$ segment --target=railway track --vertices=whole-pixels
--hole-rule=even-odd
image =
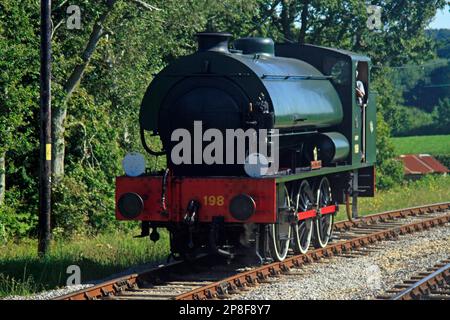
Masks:
[[[378,299],[385,300],[450,300],[450,258],[449,258],[430,268],[425,272],[419,273],[402,283],[395,286],[391,290],[387,291],[385,295],[378,297]]]
[[[354,221],[343,221],[335,224],[333,241],[326,248],[311,250],[302,255],[294,255],[287,258],[282,262],[278,262],[255,267],[245,267],[245,265],[235,264],[228,265],[216,264],[208,257],[201,257],[195,263],[177,262],[136,274],[132,274],[105,282],[92,287],[55,298],[55,300],[92,300],[99,299],[122,300],[192,300],[225,299],[260,283],[273,282],[277,277],[291,273],[292,269],[333,256],[360,253],[368,246],[372,246],[378,242],[384,240],[394,239],[401,235],[415,232],[450,223],[450,202],[386,212],[363,217]]]

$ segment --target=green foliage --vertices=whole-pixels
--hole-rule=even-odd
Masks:
[[[436,42],[437,49],[437,53],[439,57],[450,57],[450,30],[448,29],[435,29],[433,30],[428,30],[427,29],[426,34]]]
[[[390,139],[390,131],[389,127],[383,118],[380,112],[377,115],[377,187],[382,189],[389,188],[400,183],[403,179],[403,165],[398,161],[394,159],[395,154],[395,150],[391,140]]]
[[[272,12],[267,22],[269,30],[268,34],[279,40],[289,40],[342,48],[364,53],[369,55],[377,66],[393,66],[402,65],[409,62],[420,62],[432,57],[432,41],[425,33],[425,29],[435,15],[437,9],[444,8],[446,0],[429,1],[425,0],[397,1],[373,0],[369,4],[380,6],[382,10],[381,19],[382,26],[381,30],[370,30],[367,26],[369,15],[367,11],[367,2],[358,0],[301,0],[297,1],[281,1],[281,8]],[[270,8],[273,1],[267,0],[264,8]],[[259,30],[264,30],[262,25]]]
[[[39,69],[39,53],[34,50],[39,41],[34,35],[35,22],[32,18],[36,5],[28,3],[19,6],[14,1],[6,0],[0,4],[0,116],[0,153],[17,149],[22,145],[21,140],[27,138],[28,130],[28,123],[38,100],[38,85],[37,81]],[[23,130],[25,134],[17,135],[17,129]]]
[[[32,276],[26,277],[25,279],[19,280],[13,277],[4,274],[0,274],[0,297],[5,296],[22,296],[27,295],[33,292],[38,292],[42,290],[42,286],[36,283]]]
[[[17,188],[11,188],[6,194],[5,204],[0,206],[0,243],[8,240],[13,237],[23,237],[29,235],[34,229],[37,222],[37,215],[31,214],[27,211],[28,207],[27,199],[25,198],[23,193]]]
[[[394,129],[393,132],[396,136],[415,135],[428,135],[445,134],[449,132],[448,125],[445,124],[445,113],[446,111],[442,105],[444,101],[450,94],[450,50],[450,32],[444,29],[442,30],[427,30],[426,35],[433,43],[438,58],[426,61],[422,64],[410,63],[401,68],[396,69],[391,75],[392,81],[396,91],[402,94],[401,98],[398,102],[409,107],[398,106],[400,115],[400,119],[394,119],[393,124]],[[439,117],[443,117],[443,122]]]
[[[407,107],[399,105],[397,109],[399,120],[396,124],[393,130],[393,134],[396,136],[407,136],[416,135],[422,132],[426,133],[432,130],[436,132],[435,123],[435,119],[433,114],[425,112],[420,109],[413,107]]]
[[[450,65],[448,61],[450,61],[450,56],[449,59],[442,62],[437,64],[437,67],[432,70],[418,81],[414,87],[405,92],[405,104],[419,107],[424,110],[430,112],[432,111],[434,106],[438,105],[440,99],[450,96]]]
[[[394,159],[389,159],[384,161],[382,166],[380,166],[378,171],[377,186],[380,189],[387,189],[399,184],[403,180],[404,174],[403,164],[399,161]]]
[[[437,106],[434,111],[435,121],[437,128],[442,130],[443,131],[447,131],[442,133],[450,133],[450,98],[445,98],[444,100],[440,100],[438,105]]]
[[[448,168],[450,168],[450,152],[447,154],[439,154],[433,156],[441,163]]]
[[[398,108],[399,103],[401,100],[401,93],[396,90],[391,80],[390,81],[393,71],[393,70],[385,66],[375,78],[372,82],[372,89],[380,94],[377,97],[377,109],[380,114],[380,116],[387,123],[386,125],[390,127],[389,131],[382,131],[389,136],[391,131],[395,131],[399,129],[399,123],[401,123],[401,114]]]

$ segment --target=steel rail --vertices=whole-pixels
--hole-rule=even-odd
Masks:
[[[437,287],[441,284],[450,282],[450,263],[448,259],[447,261],[448,263],[424,278],[414,283],[409,287],[392,297],[391,300],[411,300],[420,298],[429,294],[433,287]]]
[[[268,278],[289,272],[290,268],[300,267],[302,264],[316,261],[324,257],[330,257],[334,255],[347,252],[386,239],[394,238],[401,234],[411,233],[450,222],[450,214],[443,216],[436,217],[398,227],[383,230],[359,237],[353,238],[343,242],[331,244],[324,248],[311,251],[305,254],[289,257],[284,261],[262,266],[247,272],[243,272],[225,279],[174,297],[175,300],[198,299],[209,299],[222,298],[248,286],[253,286],[260,282],[267,282]],[[155,274],[167,272],[174,268],[183,267],[184,261],[179,261],[170,264],[106,281],[91,287],[54,298],[53,300],[89,300],[106,298],[119,295],[126,290],[136,288],[140,278],[150,277]],[[365,216],[353,221],[343,221],[335,223],[334,229],[343,232],[352,228],[364,225],[369,225],[410,216],[423,215],[450,209],[450,202],[446,202],[391,211]]]
[[[128,289],[131,289],[136,287],[138,283],[138,278],[172,269],[181,266],[186,262],[180,261],[176,261],[162,266],[151,268],[145,271],[138,273],[134,273],[102,282],[96,285],[61,296],[51,299],[54,300],[92,300],[116,295]]]
[[[392,219],[405,218],[409,216],[422,215],[438,211],[442,211],[450,209],[450,202],[442,202],[444,203],[439,203],[402,209],[393,210],[361,217],[352,221],[342,221],[335,223],[334,228],[335,231],[343,231],[351,228],[357,226],[368,223],[375,223],[385,221]]]

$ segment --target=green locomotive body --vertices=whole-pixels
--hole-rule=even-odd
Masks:
[[[229,33],[199,33],[199,51],[194,54],[177,59],[156,75],[145,94],[140,111],[141,138],[144,146],[151,155],[166,155],[168,169],[164,175],[143,175],[139,177],[118,179],[116,196],[118,204],[116,214],[119,219],[143,220],[143,234],[148,233],[148,228],[166,227],[172,233],[172,252],[183,254],[207,247],[221,253],[227,251],[220,247],[238,247],[243,234],[249,235],[259,257],[283,260],[292,243],[295,252],[304,252],[312,241],[317,246],[325,246],[331,238],[333,219],[339,204],[349,204],[349,198],[353,199],[352,216],[357,216],[357,196],[373,196],[375,191],[376,133],[376,95],[370,88],[370,58],[351,52],[309,45],[289,44],[275,44],[268,38],[246,38],[235,40],[233,49],[229,48]],[[179,149],[179,140],[174,139],[174,132],[181,130],[197,137],[198,122],[205,131],[226,134],[231,130],[265,130],[264,141],[271,145],[276,143],[277,165],[269,174],[251,175],[246,164],[220,160],[217,155],[228,156],[231,152],[235,161],[235,150],[224,144],[214,149],[215,163],[199,162],[198,154],[219,138],[202,140],[199,147],[191,140],[187,143],[195,151],[181,152],[184,162],[173,159],[174,151]],[[155,151],[148,147],[144,137],[147,130],[161,138],[163,150]],[[152,193],[161,193],[160,202],[151,195],[142,196],[151,185]],[[137,214],[127,216],[127,203]],[[247,158],[252,155],[244,140]],[[248,193],[241,183],[248,184]],[[239,188],[239,195],[232,193]],[[269,158],[273,161],[273,149]]]

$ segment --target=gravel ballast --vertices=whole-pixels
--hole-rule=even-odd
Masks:
[[[450,225],[446,225],[418,233],[402,236],[398,240],[380,242],[367,251],[367,256],[356,253],[346,257],[340,256],[322,260],[321,263],[315,263],[307,265],[299,269],[293,269],[291,275],[278,277],[273,283],[260,285],[243,294],[235,295],[232,299],[257,300],[266,300],[271,299],[280,300],[317,299],[337,299],[341,300],[358,299],[373,299],[381,295],[386,291],[417,273],[425,270],[450,256]]]
[[[75,285],[67,286],[63,288],[46,291],[45,291],[35,294],[28,296],[10,296],[0,299],[3,300],[48,300],[74,292],[80,290],[93,286],[93,284],[82,284],[78,285]]]

